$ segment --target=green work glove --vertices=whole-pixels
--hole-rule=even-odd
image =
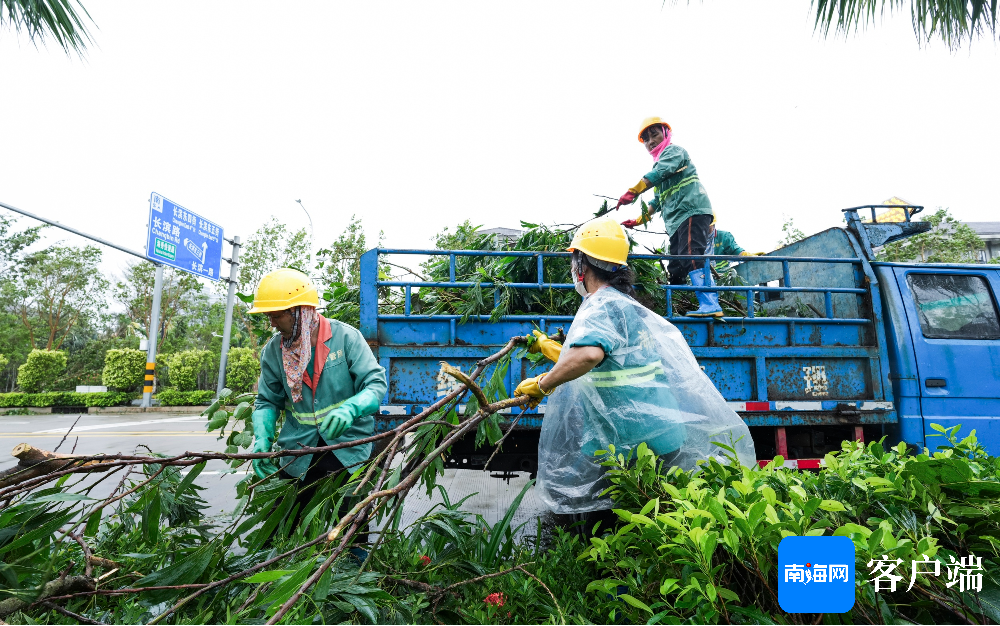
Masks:
[[[379,399],[374,391],[366,389],[353,396],[334,409],[329,412],[320,425],[319,430],[324,440],[329,443],[343,435],[358,417],[375,413],[379,407]]]
[[[271,411],[262,411],[253,413],[252,418],[254,437],[253,453],[266,453],[270,452],[275,439],[276,417]],[[271,475],[275,474],[281,469],[273,459],[253,459],[251,463],[255,473],[261,480]]]

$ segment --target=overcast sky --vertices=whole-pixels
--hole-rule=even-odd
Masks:
[[[541,2],[227,2],[83,0],[95,23],[94,42],[83,60],[0,30],[0,89],[4,123],[0,148],[0,200],[140,249],[144,248],[149,195],[153,190],[245,238],[272,214],[296,228],[309,224],[296,198],[312,213],[318,246],[330,243],[356,212],[372,241],[384,230],[386,245],[425,248],[435,232],[468,218],[485,226],[518,226],[519,220],[582,223],[600,204],[592,193],[618,197],[650,169],[652,160],[635,137],[645,115],[662,115],[674,127],[674,142],[690,151],[720,221],[749,250],[773,250],[785,214],[807,233],[840,224],[840,208],[883,201],[894,195],[931,208],[944,205],[964,221],[1000,220],[997,186],[999,59],[995,43],[983,39],[952,54],[942,43],[919,48],[906,13],[887,18],[858,35],[824,38],[814,32],[808,3],[796,0],[679,2],[644,0]],[[109,250],[105,269],[117,271],[129,257]],[[619,218],[635,217],[638,211],[627,207]]]

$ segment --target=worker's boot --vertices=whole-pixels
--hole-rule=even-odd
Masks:
[[[723,317],[723,310],[719,304],[718,293],[713,291],[696,291],[695,294],[699,303],[699,308],[686,314],[691,317]],[[702,269],[695,270],[689,273],[689,277],[693,286],[697,287],[702,286],[712,286],[711,270],[707,266]]]

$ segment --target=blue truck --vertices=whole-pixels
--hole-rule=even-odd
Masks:
[[[824,455],[850,439],[865,441],[881,439],[934,449],[932,423],[947,427],[962,424],[961,435],[973,430],[992,454],[1000,454],[1000,316],[996,300],[1000,289],[1000,267],[978,264],[887,263],[874,261],[877,248],[927,230],[930,224],[909,219],[920,207],[904,207],[905,222],[877,223],[875,205],[844,210],[845,228],[832,228],[760,257],[708,256],[714,260],[736,262],[737,285],[715,286],[716,291],[734,291],[751,303],[745,317],[689,318],[674,314],[672,292],[693,287],[663,285],[662,315],[680,329],[704,371],[750,428],[761,464],[780,454],[793,466],[817,469]],[[476,283],[456,281],[456,259],[463,256],[529,257],[537,266],[537,282],[506,284],[511,289],[573,289],[572,283],[544,283],[544,264],[567,253],[555,252],[372,249],[361,257],[361,331],[388,374],[388,390],[376,422],[378,430],[390,429],[451,391],[456,383],[440,371],[442,360],[469,372],[478,360],[495,352],[513,336],[538,328],[550,332],[572,324],[572,316],[510,315],[491,320],[490,316],[426,315],[412,310],[413,290],[425,287],[472,289]],[[504,474],[537,471],[537,441],[545,412],[545,404],[524,413],[488,469]],[[398,281],[379,274],[379,259],[388,255],[447,256],[450,269],[449,281]],[[476,447],[471,437],[452,449],[445,467],[482,469],[493,449]],[[503,382],[509,394],[522,379],[540,373],[523,357],[509,366]],[[380,312],[379,289],[401,290],[404,300],[403,313]],[[691,258],[635,254],[642,259]],[[863,220],[859,212],[871,210],[871,220]]]

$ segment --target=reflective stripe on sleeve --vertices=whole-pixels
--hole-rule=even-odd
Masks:
[[[662,201],[671,196],[681,188],[699,180],[697,174],[684,179],[675,185],[659,193],[658,196]]]
[[[607,372],[591,372],[588,376],[588,381],[592,383],[595,387],[613,387],[626,386],[648,382],[660,374],[664,374],[661,362],[657,362],[639,367]]]

